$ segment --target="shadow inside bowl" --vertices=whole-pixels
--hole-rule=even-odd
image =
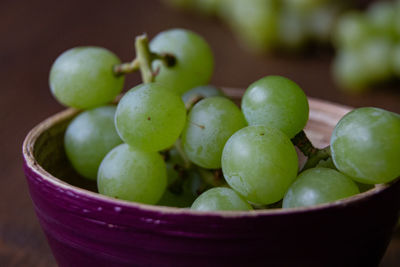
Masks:
[[[94,180],[85,179],[74,170],[69,161],[66,155],[64,145],[64,134],[70,122],[78,113],[76,110],[68,119],[59,121],[54,125],[43,132],[37,139],[34,146],[33,154],[38,164],[51,175],[71,185],[98,193],[96,181]]]

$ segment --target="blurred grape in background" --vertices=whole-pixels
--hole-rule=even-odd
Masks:
[[[228,25],[239,41],[244,47],[254,53],[288,52],[298,54],[310,50],[333,46],[336,50],[332,68],[332,76],[338,86],[348,92],[362,92],[374,85],[388,82],[400,78],[400,1],[373,1],[313,0],[199,0],[164,0],[169,5],[207,15],[216,16]],[[366,9],[355,9],[370,4]]]
[[[400,0],[395,1],[385,1],[375,2],[370,5],[366,11],[353,10],[346,13],[342,16],[336,26],[333,37],[335,47],[337,50],[337,55],[333,64],[333,72],[335,79],[339,85],[349,91],[356,92],[363,91],[372,85],[384,83],[396,79],[400,78],[400,15]]]
[[[197,11],[204,14],[217,16],[228,25],[237,36],[240,42],[247,48],[255,52],[264,52],[274,50],[297,51],[303,49],[307,44],[314,43],[326,43],[328,42],[336,20],[341,12],[350,6],[348,1],[318,0],[234,0],[164,0],[171,5],[180,8]]]

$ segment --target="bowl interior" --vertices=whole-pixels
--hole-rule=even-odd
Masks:
[[[46,171],[53,176],[71,185],[88,190],[93,192],[97,192],[97,188],[96,181],[87,179],[85,179],[76,172],[72,167],[66,155],[64,147],[64,134],[70,122],[79,112],[75,110],[68,110],[67,113],[61,113],[64,115],[61,120],[53,120],[54,124],[43,131],[37,138],[33,148],[33,156],[37,163],[39,165]]]

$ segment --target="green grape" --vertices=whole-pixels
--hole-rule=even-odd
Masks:
[[[343,89],[350,92],[361,92],[365,90],[367,86],[370,81],[368,74],[363,65],[362,59],[362,55],[359,50],[342,49],[338,51],[333,63],[332,71],[336,83]]]
[[[333,160],[338,170],[353,178],[355,181],[366,184],[370,184],[387,183],[400,176],[400,118],[392,113],[378,108],[367,107],[354,110],[343,117],[336,126],[332,134],[331,141],[331,151]]]
[[[299,86],[289,79],[279,76],[267,76],[251,84],[246,91],[242,99],[242,109],[245,117],[249,125],[263,125],[276,128],[285,133],[289,138],[293,137],[304,128],[308,120],[309,112],[309,107],[307,97]]]
[[[399,77],[400,77],[400,43],[399,43],[393,47],[392,54],[391,59],[392,57],[392,68],[394,73]]]
[[[191,100],[196,99],[205,98],[215,96],[225,96],[225,95],[221,90],[214,86],[210,85],[205,85],[207,86],[200,86],[193,88],[185,93],[184,95],[183,93],[182,99],[186,106]]]
[[[371,26],[368,21],[362,13],[357,11],[352,11],[354,12],[349,12],[341,16],[336,25],[335,30],[333,34],[334,43],[339,47],[352,48],[358,48],[362,44],[373,34],[373,30]]]
[[[274,203],[282,199],[286,191],[297,176],[298,166],[298,158],[294,147],[289,138],[282,132],[274,128],[258,125],[260,126],[249,126],[238,131],[228,140],[224,148],[222,156],[222,170],[227,183],[249,201],[258,204],[269,204]]]
[[[395,17],[400,15],[400,13],[396,14],[396,8],[392,2],[381,1],[383,2],[375,2],[369,6],[366,15],[368,19],[376,34],[383,35],[389,38],[394,39],[396,34],[395,23]]]
[[[301,14],[290,9],[283,9],[279,18],[279,39],[282,44],[285,48],[294,50],[299,49],[305,44],[308,36],[307,35],[305,21],[305,17]]]
[[[217,187],[209,190],[200,195],[194,202],[191,207],[191,209],[201,211],[219,211],[223,210],[227,211],[248,211],[253,209],[250,204],[238,194],[230,188]]]
[[[103,48],[97,47],[77,47],[68,50],[61,54],[56,60],[51,68],[49,80],[51,91],[57,100],[61,103],[67,106],[86,109],[106,104],[112,101],[122,90],[124,81],[124,77],[118,77],[113,74],[113,65],[120,64],[120,60],[111,52]]]
[[[224,14],[223,15],[228,22],[244,43],[251,49],[257,51],[264,51],[270,49],[276,45],[278,34],[279,2],[275,0],[248,0],[244,1],[240,0],[231,0],[225,6]]]
[[[116,198],[126,200],[149,204],[153,204],[157,203],[163,194],[166,188],[167,181],[165,164],[161,156],[156,152],[147,152],[135,149],[126,144],[121,144],[109,152],[103,160],[99,168],[97,182],[99,193]]]
[[[390,39],[382,37],[377,38],[371,38],[361,45],[359,52],[361,55],[362,67],[366,73],[370,82],[379,82],[384,81],[390,78],[392,74],[392,43]]]
[[[207,43],[202,37],[191,31],[182,29],[173,29],[159,33],[150,43],[150,51],[158,53],[168,53],[174,55],[176,59],[176,64],[171,67],[167,67],[159,60],[154,60],[153,65],[154,69],[161,69],[155,79],[156,82],[161,82],[178,94],[182,94],[194,87],[206,84],[208,84],[212,74],[214,65],[214,61],[211,49]]]
[[[216,169],[221,167],[221,158],[223,147],[230,136],[240,129],[246,126],[246,122],[243,115],[240,110],[233,102],[226,98],[217,96],[204,99],[197,103],[191,110],[188,116],[188,120],[182,133],[182,143],[184,151],[190,160],[201,167],[209,169]]]
[[[95,180],[97,176],[98,167],[106,154],[114,147],[122,143],[122,141],[116,131],[114,123],[114,116],[116,108],[112,106],[105,106],[83,112],[76,117],[75,117],[66,130],[64,138],[64,145],[67,157],[76,171],[84,177],[86,178]]]
[[[178,138],[184,126],[186,118],[186,110],[183,102],[179,96],[169,91],[168,88],[156,83],[142,84],[135,87],[126,93],[120,101],[118,105],[115,117],[115,123],[118,132],[123,141],[134,147],[148,151],[159,151],[167,148],[173,145]]]
[[[359,190],[356,184],[348,177],[338,172],[338,171],[326,168],[314,168],[305,171],[299,175],[295,182],[290,187],[283,200],[283,208],[289,208],[309,206],[336,201],[359,193]]]

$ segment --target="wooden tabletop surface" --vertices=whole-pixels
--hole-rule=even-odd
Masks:
[[[80,45],[95,45],[105,47],[115,52],[124,62],[133,59],[133,42],[136,35],[147,32],[151,38],[159,31],[173,27],[183,27],[196,31],[206,38],[215,53],[216,65],[215,73],[212,80],[213,84],[229,87],[244,88],[260,77],[271,74],[285,75],[298,83],[309,96],[315,97],[352,106],[376,106],[400,113],[400,88],[399,84],[373,90],[363,95],[354,96],[343,93],[334,85],[330,72],[330,64],[333,54],[327,50],[316,52],[306,56],[258,56],[250,54],[241,48],[228,28],[217,20],[169,9],[158,1],[153,0],[143,1],[101,1],[87,0],[53,1],[1,0],[0,5],[0,115],[1,121],[0,138],[1,142],[0,165],[1,170],[0,185],[0,266],[55,266],[56,264],[35,216],[22,169],[21,145],[26,134],[34,125],[49,116],[63,109],[51,96],[48,85],[48,72],[53,61],[60,53],[69,48]],[[400,266],[400,234],[396,233],[380,266]],[[132,74],[125,84],[127,89],[140,82],[139,74]]]

